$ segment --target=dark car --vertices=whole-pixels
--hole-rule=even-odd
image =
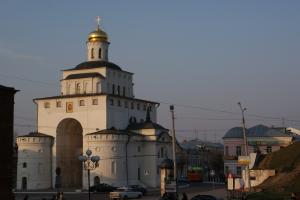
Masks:
[[[143,187],[139,185],[130,185],[130,188],[134,191],[140,192],[144,195],[145,195],[147,191],[146,188]]]
[[[90,191],[95,192],[111,192],[115,190],[116,189],[118,188],[105,183],[101,183],[90,187]]]
[[[190,183],[190,182],[187,178],[183,177],[180,177],[178,180],[178,184],[181,185],[191,184]]]
[[[209,195],[197,195],[193,197],[192,196],[191,200],[220,200],[215,197],[210,195]]]

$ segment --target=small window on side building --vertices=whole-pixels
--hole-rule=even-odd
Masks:
[[[84,100],[80,100],[79,102],[79,106],[84,106],[85,104]]]
[[[236,146],[236,156],[241,156],[241,146]]]
[[[236,173],[239,177],[240,175],[241,177],[242,173],[241,167],[236,167]]]
[[[57,101],[56,103],[56,107],[61,107],[61,101]]]
[[[92,102],[93,105],[98,105],[98,99],[93,99]]]
[[[50,102],[44,102],[44,108],[50,108]]]
[[[114,104],[114,100],[113,99],[109,99],[109,103],[112,107]]]

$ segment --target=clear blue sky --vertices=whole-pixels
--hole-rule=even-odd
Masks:
[[[300,128],[299,96],[300,76],[300,1],[146,1],[29,1],[2,1],[0,7],[0,84],[14,87],[21,90],[16,96],[15,113],[16,133],[25,135],[35,123],[35,106],[31,99],[38,97],[59,95],[58,88],[62,70],[76,65],[86,60],[86,52],[85,43],[87,34],[95,28],[95,18],[99,15],[102,19],[101,27],[109,34],[111,44],[109,54],[109,60],[134,73],[135,91],[136,97],[178,104],[190,105],[239,113],[238,101],[242,102],[247,108],[246,122],[248,127],[259,123],[278,126],[282,125],[282,120],[276,119],[255,117],[248,114],[278,118],[284,117],[286,125]],[[194,107],[184,107],[176,106],[176,127],[180,139],[193,137],[192,129],[199,129],[199,138],[220,139],[229,128],[240,125],[240,115],[207,111]],[[161,124],[170,129],[170,115],[167,104],[161,104],[158,119]],[[37,82],[24,81],[20,79],[32,80]],[[46,85],[39,81],[53,84]]]

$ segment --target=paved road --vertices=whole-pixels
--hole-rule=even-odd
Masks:
[[[226,191],[224,187],[224,185],[216,185],[201,183],[195,183],[190,186],[191,187],[179,189],[179,199],[181,199],[181,196],[182,192],[186,192],[189,198],[189,199],[197,194],[210,194],[216,196],[216,197],[226,199]],[[23,200],[23,199],[26,194],[29,196],[29,200],[42,200],[43,198],[47,200],[50,200],[51,198],[55,193],[56,192],[28,192],[26,193],[16,193],[16,200]],[[66,200],[87,200],[88,198],[88,193],[86,192],[64,192],[64,196]],[[160,196],[159,195],[159,191],[157,190],[153,190],[150,195],[142,197],[142,200],[158,200]],[[108,200],[108,194],[98,193],[91,193],[91,200]]]

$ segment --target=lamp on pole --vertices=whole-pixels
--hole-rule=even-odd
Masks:
[[[89,148],[86,152],[86,155],[81,155],[80,154],[79,159],[83,164],[84,169],[87,170],[88,174],[88,193],[89,197],[88,199],[90,200],[90,171],[93,170],[99,166],[99,162],[100,158],[99,156],[91,156],[92,154],[92,152]]]
[[[244,144],[245,152],[245,156],[248,156],[248,145],[246,133],[245,122],[244,113],[246,110],[246,108],[241,106],[243,105],[240,103],[242,102],[238,102],[238,104],[241,110],[242,114],[242,119],[243,135]],[[249,189],[249,191],[251,191],[251,187],[250,174],[249,164],[247,164],[246,167],[246,173]]]

